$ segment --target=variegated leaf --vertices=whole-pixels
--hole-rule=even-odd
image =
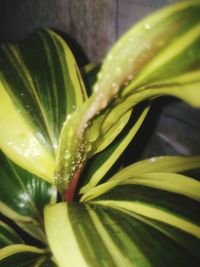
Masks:
[[[23,241],[18,235],[15,231],[14,229],[13,229],[7,224],[2,221],[0,221],[0,249],[6,246],[14,244],[23,244]]]
[[[73,199],[74,192],[80,176],[85,164],[85,160],[108,146],[117,135],[123,128],[128,120],[128,112],[138,103],[142,101],[164,95],[170,95],[178,97],[195,107],[200,107],[199,57],[200,39],[200,4],[199,0],[181,2],[164,9],[148,17],[140,22],[122,37],[111,50],[103,63],[92,95],[86,103],[82,106],[70,117],[62,131],[61,140],[60,155],[59,162],[57,166],[57,178],[60,182],[62,192],[67,188],[66,199],[69,200]],[[66,152],[68,159],[63,161]],[[118,128],[116,132],[114,130],[117,124]],[[106,140],[109,135],[110,141]],[[77,142],[70,142],[75,139]]]
[[[55,187],[33,175],[15,164],[1,153],[0,156],[0,175],[1,179],[0,186],[0,212],[6,216],[11,219],[19,226],[34,237],[46,243],[46,238],[43,227],[43,209],[46,204],[51,203],[55,203],[57,195]]]
[[[35,33],[27,40],[21,43],[15,44],[3,44],[0,48],[0,64],[1,68],[0,77],[0,121],[1,125],[0,142],[0,147],[6,155],[19,165],[38,176],[43,178],[54,184],[53,173],[55,166],[55,156],[57,149],[59,136],[62,125],[65,120],[67,115],[75,111],[77,107],[81,105],[87,97],[85,90],[78,68],[71,52],[65,43],[59,36],[52,32],[43,30]]]
[[[7,246],[0,250],[0,267],[6,267],[4,266],[14,267],[18,266],[23,267],[46,267],[46,266],[50,267],[54,267],[58,266],[51,260],[51,257],[45,249],[40,249],[36,247],[27,245],[19,244],[15,244],[17,245],[13,245]]]

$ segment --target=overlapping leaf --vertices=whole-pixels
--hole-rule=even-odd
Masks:
[[[56,202],[56,189],[51,185],[45,181],[38,178],[30,173],[19,167],[8,159],[1,153],[0,158],[0,175],[1,179],[0,186],[0,210],[3,214],[11,219],[19,226],[33,236],[41,241],[46,243],[46,238],[44,233],[43,224],[43,209],[46,204]]]
[[[71,187],[69,191],[76,186],[79,177],[85,163],[85,159],[100,151],[110,144],[117,135],[116,132],[122,130],[128,120],[128,111],[138,103],[146,99],[152,99],[159,96],[166,95],[170,95],[178,97],[190,104],[196,107],[200,107],[200,94],[199,65],[200,59],[199,55],[200,41],[200,0],[182,2],[164,9],[140,22],[122,37],[111,50],[103,63],[91,98],[75,113],[71,117],[66,124],[66,128],[61,138],[68,144],[62,152],[64,158],[65,150],[70,158],[67,163],[60,163],[58,170],[58,179],[63,179],[63,191],[66,186]],[[116,124],[120,128],[115,132]],[[70,142],[75,137],[76,142]],[[122,125],[120,122],[122,118]],[[71,183],[68,182],[72,179]]]
[[[0,248],[2,248],[9,245],[16,244],[23,244],[23,241],[11,227],[2,221],[0,221]]]
[[[83,176],[84,182],[84,186],[81,187],[80,194],[84,193],[94,187],[100,180],[104,178],[106,173],[110,170],[113,165],[125,150],[137,132],[141,125],[144,120],[145,119],[149,109],[147,105],[138,116],[138,117],[135,122],[132,117],[132,121],[131,126],[129,130],[129,131],[125,129],[124,131],[115,142],[114,142],[103,151],[96,155],[89,164],[89,167],[84,171]]]
[[[200,168],[199,156],[191,157],[184,157],[174,156],[153,158],[136,163],[126,168],[115,175],[107,182],[95,187],[83,195],[80,203],[61,203],[46,207],[45,212],[45,224],[48,240],[53,253],[59,265],[64,267],[67,260],[73,266],[123,266],[127,267],[166,266],[182,267],[191,266],[199,266],[200,260],[200,181],[183,175],[169,172],[182,172],[186,170]]]
[[[62,125],[65,120],[67,115],[73,112],[77,107],[81,105],[86,98],[85,90],[75,61],[69,49],[63,40],[53,32],[49,31],[38,31],[29,38],[28,40],[18,44],[5,44],[0,46],[0,64],[1,68],[0,79],[0,121],[1,125],[0,142],[0,147],[6,155],[19,165],[31,172],[53,183],[53,173],[55,165],[55,156],[57,149],[59,136]]]
[[[194,195],[190,187],[190,198],[184,195],[179,192],[167,191],[146,186],[129,185],[121,185],[100,197],[95,201],[88,202],[87,204],[81,203],[60,203],[46,208],[45,215],[45,222],[47,234],[50,246],[60,267],[64,267],[67,261],[73,266],[100,266],[122,266],[126,267],[133,266],[139,267],[143,266],[172,266],[176,267],[189,266],[199,266],[200,260],[199,256],[200,238],[200,215],[199,217],[200,204],[199,200],[196,200],[196,191]]]
[[[51,255],[49,254],[47,250],[38,248],[33,246],[25,245],[23,241],[12,228],[3,222],[0,222],[0,267],[6,267],[4,266],[14,267],[18,266],[23,267],[28,267],[32,266],[43,267],[47,266],[51,267],[55,267],[56,265],[51,259]]]
[[[28,267],[32,266],[43,267],[47,266],[50,267],[54,267],[58,266],[51,260],[51,257],[46,250],[37,248],[37,247],[27,245],[19,244],[15,244],[17,245],[12,245],[4,247],[0,252],[0,267],[6,267],[4,266],[14,267],[18,266],[23,267]]]

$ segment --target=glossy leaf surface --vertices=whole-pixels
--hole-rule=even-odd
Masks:
[[[134,110],[131,118],[133,121],[132,125],[129,130],[125,130],[119,138],[104,150],[98,154],[93,157],[93,159],[91,163],[89,161],[89,166],[87,170],[85,170],[83,174],[84,176],[84,183],[85,185],[81,187],[80,193],[84,193],[94,187],[101,179],[105,178],[105,174],[110,170],[113,165],[125,150],[131,141],[138,131],[141,125],[146,117],[149,110],[148,106],[144,108],[143,109],[138,116],[137,114],[137,119],[133,120],[134,118]]]
[[[112,177],[110,178],[111,182],[113,180],[123,180],[131,177],[137,175],[149,173],[154,172],[173,172],[177,173],[187,171],[187,170],[198,169],[200,168],[200,156],[162,156],[158,157],[154,157],[137,162],[125,168],[121,171],[117,173]]]
[[[200,43],[200,2],[195,0],[193,1],[186,1],[166,8],[148,17],[140,22],[122,37],[111,50],[103,63],[91,97],[77,112],[72,115],[67,123],[62,139],[69,144],[64,151],[71,157],[67,162],[60,163],[57,176],[61,181],[61,187],[68,187],[68,191],[76,187],[77,181],[84,166],[85,160],[109,145],[116,136],[115,131],[116,125],[121,129],[116,132],[122,130],[128,120],[128,112],[138,103],[147,99],[152,99],[164,95],[170,95],[178,97],[195,107],[200,107],[199,53]],[[70,142],[75,137],[76,142]],[[110,135],[110,142],[106,139]],[[60,154],[64,157],[64,152]]]
[[[72,266],[93,266],[97,267],[108,266],[134,266],[138,267],[145,266],[174,266],[178,267],[191,265],[197,267],[200,262],[199,254],[200,236],[200,219],[199,214],[200,206],[200,202],[181,196],[181,195],[143,187],[124,185],[114,189],[96,201],[86,204],[82,203],[60,203],[46,208],[45,215],[45,222],[48,239],[53,253],[60,267],[66,266],[66,261]]]
[[[55,165],[55,156],[57,149],[59,136],[62,125],[65,120],[67,115],[73,112],[77,107],[81,105],[86,98],[85,90],[80,75],[78,68],[71,52],[63,40],[53,32],[49,31],[39,31],[34,34],[26,41],[16,44],[5,44],[0,46],[0,62],[1,66],[0,81],[0,121],[1,125],[0,142],[0,146],[4,153],[19,165],[31,172],[53,183],[53,173]]]
[[[150,185],[151,177],[153,181],[152,187],[157,183],[164,187],[167,186],[164,181],[168,181],[170,187],[171,182],[173,187],[176,182],[178,187],[180,186],[181,191],[184,181],[188,182],[188,180],[181,179],[180,183],[177,182],[180,181],[175,179],[178,179],[182,176],[175,174],[177,173],[200,168],[200,156],[187,157],[181,156],[163,156],[161,157],[156,157],[137,162],[121,170],[111,177],[110,177],[108,181],[100,185],[95,187],[87,192],[82,196],[81,201],[87,201],[92,199],[98,196],[121,184],[126,183],[133,181],[133,183],[138,184],[142,183]],[[166,177],[166,180],[162,179],[158,180],[163,177]],[[91,180],[88,185],[92,184],[93,181]],[[159,177],[154,179],[154,176]],[[188,184],[185,184],[186,189]],[[196,185],[194,185],[195,190]]]
[[[28,172],[18,166],[8,159],[1,153],[0,158],[0,174],[1,178],[0,187],[0,209],[3,214],[13,220],[17,225],[21,227],[30,234],[43,242],[46,242],[46,238],[43,229],[43,209],[46,204],[56,202],[56,189],[51,185]]]

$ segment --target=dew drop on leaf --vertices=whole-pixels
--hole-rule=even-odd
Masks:
[[[65,159],[69,159],[71,157],[71,153],[69,151],[65,151],[64,156]]]
[[[151,24],[147,23],[146,25],[145,23],[145,29],[150,30],[151,28]]]
[[[90,143],[88,143],[86,147],[86,151],[88,152],[92,150],[92,144]]]

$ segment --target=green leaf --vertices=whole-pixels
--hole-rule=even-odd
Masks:
[[[130,165],[114,175],[114,176],[110,178],[110,181],[115,180],[122,180],[133,177],[133,176],[154,172],[183,172],[189,170],[195,169],[199,169],[200,167],[200,156],[160,156],[158,157],[154,157],[140,161]]]
[[[107,91],[110,95],[113,83],[122,91],[120,96],[122,99],[128,96],[127,103],[134,103],[145,99],[167,94],[179,97],[194,106],[200,107],[199,73],[199,64],[200,58],[198,53],[200,45],[200,19],[199,15],[200,7],[200,2],[195,0],[180,3],[168,7],[153,14],[140,22],[123,36],[110,51],[103,64],[99,80],[95,86],[100,90]],[[129,83],[128,87],[125,83]]]
[[[6,267],[4,266],[15,267],[28,267],[32,266],[39,267],[46,267],[44,266],[52,267],[56,267],[56,264],[51,260],[50,256],[46,250],[27,245],[18,244],[16,245],[11,245],[1,249],[0,254],[0,267]]]
[[[182,194],[186,196],[194,199],[200,201],[200,183],[196,180],[186,176],[174,173],[163,172],[159,172],[153,173],[154,172],[150,173],[142,174],[138,175],[133,173],[129,178],[124,178],[116,180],[109,179],[111,180],[102,184],[92,189],[84,194],[81,199],[82,202],[90,201],[102,195],[117,186],[122,185],[138,185],[150,187],[162,190],[178,193]]]
[[[32,266],[43,267],[47,266],[50,267],[56,267],[55,263],[51,260],[51,256],[47,250],[23,244],[22,240],[12,228],[3,222],[0,222],[0,249],[1,247],[0,254],[0,267],[4,267],[6,266],[13,267],[17,266],[18,267],[28,267]]]
[[[200,156],[161,156],[159,157],[155,157],[137,162],[123,169],[115,174],[111,177],[110,177],[108,181],[92,189],[92,180],[87,184],[89,185],[91,184],[90,190],[84,194],[81,199],[83,201],[89,200],[94,198],[108,191],[119,184],[128,183],[131,179],[142,183],[144,176],[150,177],[155,175],[160,177],[158,173],[162,173],[160,180],[162,184],[162,177],[166,175],[165,173],[171,173],[172,176],[176,181],[176,174],[173,174],[173,172],[177,173],[178,172],[182,172],[194,169],[200,169]],[[172,177],[172,181],[169,175],[169,184],[174,181]],[[177,175],[177,179],[181,176]],[[94,182],[97,179],[93,178]],[[185,182],[188,182],[187,178]],[[181,186],[181,182],[179,185]]]
[[[2,221],[0,221],[0,248],[10,245],[15,244],[19,243],[17,244],[23,243],[23,241],[11,227]]]
[[[132,126],[129,131],[125,131],[125,133],[108,147],[103,151],[93,157],[92,162],[87,170],[88,171],[84,171],[84,183],[85,185],[80,189],[80,193],[84,193],[94,187],[100,180],[104,178],[105,174],[110,170],[113,165],[125,150],[133,138],[136,134],[145,118],[149,110],[149,107],[147,107],[142,110],[141,114],[139,114],[138,118],[132,124]],[[133,114],[134,116],[134,111]]]
[[[45,225],[48,238],[51,249],[60,267],[65,267],[67,263],[71,266],[92,267],[109,267],[119,266],[130,267],[134,266],[138,267],[171,266],[177,267],[190,266],[199,266],[200,260],[199,256],[200,234],[200,226],[190,218],[200,216],[194,213],[198,210],[186,212],[183,218],[180,213],[176,213],[172,210],[167,210],[156,204],[152,206],[145,202],[139,203],[141,193],[135,193],[126,186],[126,201],[114,200],[99,200],[90,204],[72,203],[61,203],[46,207],[45,212]],[[198,205],[200,207],[199,203],[192,202],[193,206]],[[162,204],[166,204],[164,194],[164,199]],[[174,204],[172,195],[172,202],[170,207]],[[134,196],[131,198],[132,192]],[[149,195],[146,199],[150,199]]]
[[[66,194],[66,200],[71,201],[81,173],[85,165],[85,161],[96,153],[101,151],[107,147],[117,136],[126,124],[129,118],[131,109],[140,102],[149,99],[164,95],[170,95],[178,97],[195,107],[200,107],[200,75],[199,65],[200,59],[199,55],[200,43],[200,4],[199,0],[181,2],[166,8],[148,17],[140,22],[123,36],[110,51],[102,65],[92,95],[70,118],[67,122],[61,136],[61,144],[59,150],[60,159],[59,157],[56,172],[56,176],[60,185],[60,191]]]
[[[0,142],[0,147],[8,157],[20,166],[54,184],[53,173],[55,166],[55,156],[57,149],[59,136],[62,125],[68,115],[81,105],[86,98],[86,92],[77,66],[72,54],[63,40],[53,32],[43,30],[35,33],[27,40],[21,43],[15,44],[5,44],[0,46],[0,62],[1,66],[0,79],[0,121],[1,125]]]
[[[19,226],[34,237],[42,241],[42,242],[46,242],[46,239],[43,228],[43,209],[46,204],[56,202],[56,189],[46,181],[42,180],[21,168],[16,165],[8,159],[1,153],[0,156],[0,173],[1,177],[0,190],[0,209],[3,214],[11,219]]]

